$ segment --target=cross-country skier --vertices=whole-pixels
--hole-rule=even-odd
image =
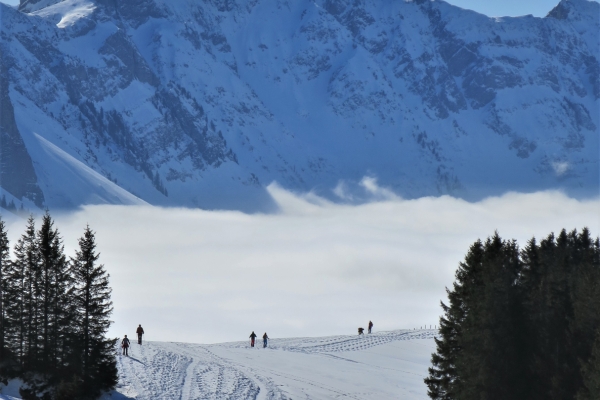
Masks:
[[[251,340],[251,347],[254,347],[255,341],[255,339],[257,336],[254,332],[253,330],[250,336],[249,336]]]
[[[128,349],[130,345],[130,342],[126,334],[123,339],[121,344],[123,349],[123,355],[129,356],[128,355]]]
[[[374,326],[372,322],[373,321],[369,321],[368,329],[368,333],[371,334],[372,332],[372,327]]]
[[[269,338],[268,337],[266,333],[266,331],[263,336],[263,348],[266,348],[267,346],[267,342]]]
[[[141,345],[142,343],[142,336],[144,333],[144,331],[140,323],[136,331],[138,338],[138,344]]]

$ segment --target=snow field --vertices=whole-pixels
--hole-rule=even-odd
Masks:
[[[120,380],[116,391],[104,399],[134,399],[138,400],[197,399],[335,399],[339,398],[358,399],[426,399],[426,388],[423,382],[435,344],[433,340],[437,330],[398,330],[363,335],[304,338],[272,339],[264,350],[260,333],[255,348],[251,348],[248,341],[206,345],[184,343],[148,342],[140,346],[135,342],[130,349],[129,357],[121,356],[119,347],[118,365]]]

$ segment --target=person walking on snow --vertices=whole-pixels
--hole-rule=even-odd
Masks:
[[[128,349],[130,345],[130,342],[126,334],[122,340],[121,345],[123,349],[123,355],[128,356]]]
[[[263,336],[263,348],[266,348],[267,346],[267,342],[269,338],[268,337],[266,333],[266,331]]]
[[[370,334],[372,333],[372,329],[373,325],[372,321],[369,321],[368,329],[368,333]]]
[[[255,341],[255,339],[257,336],[254,332],[253,330],[250,336],[249,336],[251,340],[251,347],[254,347]]]
[[[144,331],[140,323],[136,331],[138,338],[138,344],[141,345],[142,343],[142,336],[144,333]]]

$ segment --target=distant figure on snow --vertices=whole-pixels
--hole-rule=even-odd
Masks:
[[[251,340],[251,347],[254,347],[255,341],[255,339],[257,336],[254,332],[253,330],[250,336],[249,336]]]
[[[122,340],[121,344],[123,351],[123,355],[128,356],[128,349],[130,345],[130,342],[126,334]]]
[[[269,338],[268,337],[266,333],[266,331],[263,336],[263,348],[266,348],[267,346],[267,342]]]
[[[138,338],[138,344],[141,345],[142,343],[142,336],[144,333],[144,331],[140,323],[136,331]]]
[[[368,329],[368,333],[370,334],[372,333],[372,329],[373,325],[372,321],[369,321]]]
[[[360,327],[358,329],[358,335],[363,335],[364,331],[364,328]]]

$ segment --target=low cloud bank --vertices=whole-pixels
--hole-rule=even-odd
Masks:
[[[504,239],[517,239],[522,247],[533,235],[540,239],[554,230],[589,227],[595,236],[600,230],[600,200],[577,201],[556,191],[525,194],[512,193],[471,203],[448,196],[405,200],[390,195],[369,180],[366,187],[377,195],[378,200],[363,205],[342,205],[329,202],[312,194],[296,195],[271,184],[269,191],[280,208],[280,213],[250,215],[237,212],[158,208],[149,206],[92,206],[71,214],[54,215],[68,254],[72,255],[86,223],[96,231],[100,260],[110,273],[115,311],[110,336],[133,335],[138,323],[144,325],[148,340],[195,342],[203,343],[244,340],[253,330],[261,334],[266,331],[272,337],[307,336],[352,333],[372,319],[376,330],[411,328],[437,324],[440,313],[439,300],[445,300],[445,287],[452,284],[456,267],[474,240],[487,238],[497,230]],[[25,222],[11,220],[9,226],[11,246],[24,230]]]

